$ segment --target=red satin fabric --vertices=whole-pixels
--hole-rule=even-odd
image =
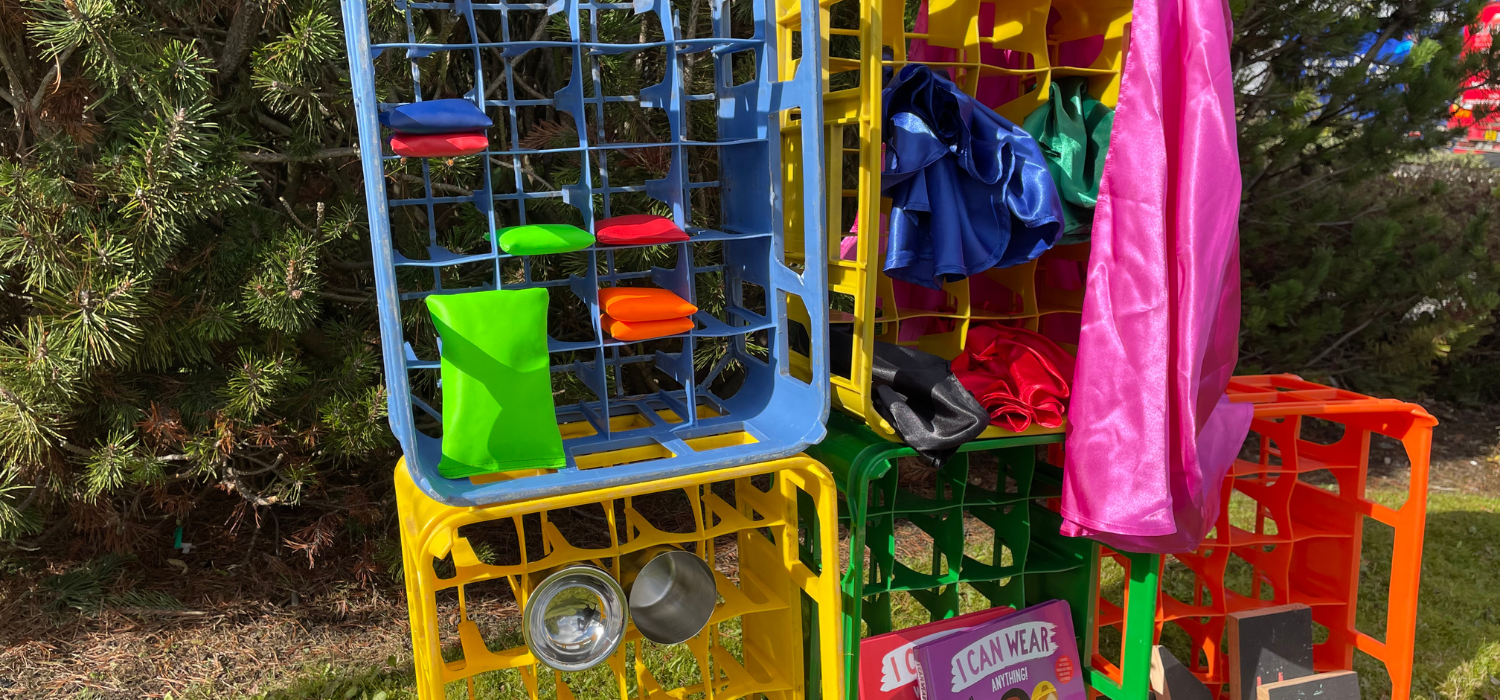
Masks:
[[[979,325],[970,328],[965,351],[952,362],[952,370],[962,384],[974,395],[990,414],[992,423],[1018,433],[1034,424],[1053,429],[1062,424],[1072,381],[1074,358],[1053,341],[1042,335],[1028,330],[997,325]]]

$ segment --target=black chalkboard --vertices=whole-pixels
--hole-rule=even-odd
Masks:
[[[1215,700],[1216,694],[1212,693],[1189,669],[1180,662],[1164,646],[1154,646],[1150,674],[1150,682],[1151,690],[1159,700]]]
[[[1230,614],[1229,620],[1229,660],[1231,700],[1257,700],[1257,686],[1313,675],[1311,608],[1304,605],[1294,604]]]
[[[1360,688],[1357,674],[1352,671],[1339,671],[1319,674],[1280,682],[1261,685],[1258,690],[1258,700],[1360,700]]]

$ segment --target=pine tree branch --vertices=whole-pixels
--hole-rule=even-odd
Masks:
[[[45,96],[47,85],[55,82],[56,88],[61,86],[61,66],[68,61],[76,47],[69,47],[55,59],[54,63],[40,83],[30,102],[30,109],[34,113],[40,110],[43,97]]]
[[[519,170],[534,181],[550,190],[557,190],[557,187],[537,174],[526,159],[522,158],[523,163]],[[490,156],[490,163],[512,170],[517,170],[516,166],[496,156]]]
[[[73,454],[84,457],[94,457],[96,453],[92,450],[74,445],[65,440],[60,440],[58,444],[64,450]]]
[[[528,41],[534,42],[539,41],[545,33],[548,22],[548,18],[542,18]],[[486,99],[492,98],[507,82],[502,79],[497,79],[486,90]],[[477,29],[479,38],[486,43],[493,43],[488,35],[481,29]],[[503,61],[504,57],[503,52],[497,47],[491,47],[491,51]],[[541,94],[527,85],[522,86],[537,95]],[[541,99],[552,99],[545,96],[540,96]],[[511,74],[515,76],[515,70]],[[518,80],[517,84],[521,84]]]
[[[221,82],[230,79],[250,53],[255,33],[263,24],[263,10],[258,0],[241,0],[232,20],[217,67]]]
[[[41,487],[43,484],[45,475],[40,473],[34,478],[31,489],[31,492],[26,499],[14,507],[15,511],[23,512],[30,508],[33,503],[37,501],[43,491]]]
[[[13,109],[17,110],[19,112],[21,109],[21,103],[8,92],[4,88],[0,88],[0,98],[11,105]]]
[[[319,233],[318,229],[305,223],[298,216],[286,198],[287,197],[279,197],[279,202],[297,227],[308,233],[316,235]],[[321,224],[323,208],[323,203],[319,202],[318,207],[319,223]]]
[[[236,472],[230,470],[221,483],[226,486],[232,491],[237,492],[244,499],[257,506],[272,506],[282,502],[278,496],[267,497],[248,487]]]
[[[42,549],[40,548],[63,531],[72,524],[71,518],[65,515],[51,527],[36,538],[28,542],[15,541],[12,546],[23,551],[33,552]]]
[[[255,114],[256,121],[262,125],[283,136],[291,136],[293,132],[292,128],[278,121],[261,111],[256,109]]]
[[[279,454],[274,462],[268,463],[247,454],[241,454],[243,458],[260,466],[260,469],[248,471],[234,469],[231,467],[228,471],[231,476],[242,477],[256,476],[262,474],[273,471],[281,465],[285,457],[285,453]]]
[[[462,196],[473,196],[473,191],[459,186],[443,183],[432,183],[432,188],[434,192],[445,192]],[[417,176],[406,173],[392,173],[388,176],[395,179],[416,184],[423,184],[422,178]]]
[[[1368,319],[1353,329],[1346,333],[1312,359],[1305,363],[1303,369],[1308,369],[1327,356],[1354,336],[1368,327],[1376,320],[1385,315],[1382,313]]]
[[[24,99],[26,86],[22,80],[19,70],[14,63],[9,50],[5,42],[0,39],[0,68],[3,68],[10,80],[10,92],[5,93],[5,98],[18,112],[18,122],[22,121],[25,117],[22,99]]]
[[[346,261],[329,258],[324,261],[335,268],[346,270],[363,270],[370,269],[373,265],[373,260],[353,261]]]
[[[372,297],[363,297],[363,298],[344,295],[320,290],[311,293],[334,300],[358,304],[366,304],[371,303]]]
[[[261,153],[253,153],[243,152],[239,153],[240,159],[248,163],[301,163],[338,158],[351,157],[359,157],[359,151],[357,147],[338,148],[324,149],[308,155],[294,155],[271,152]]]

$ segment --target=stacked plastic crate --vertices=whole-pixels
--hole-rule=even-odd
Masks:
[[[358,114],[392,422],[420,489],[444,503],[471,504],[516,500],[603,483],[626,483],[793,455],[822,436],[827,400],[825,363],[802,361],[800,377],[790,373],[787,309],[804,319],[815,358],[824,348],[823,269],[788,266],[824,254],[821,235],[788,234],[778,213],[788,199],[777,174],[799,172],[798,206],[821,211],[821,131],[810,126],[818,116],[819,65],[778,65],[772,6],[747,0],[716,16],[712,36],[678,36],[681,9],[667,3],[484,4],[461,1],[397,4],[402,20],[393,36],[371,39],[365,2],[345,3],[352,80]],[[442,444],[437,336],[420,303],[425,297],[488,290],[546,288],[554,313],[583,319],[584,332],[549,328],[548,348],[557,406],[568,464],[564,469],[483,483],[441,478],[437,470]],[[459,87],[494,119],[488,151],[447,162],[389,155],[377,117],[379,110],[434,97],[422,70],[456,61],[472,66],[473,84]],[[571,224],[591,231],[597,219],[642,212],[665,212],[690,239],[661,245],[649,263],[626,267],[623,246],[595,244],[561,256],[507,255],[488,234],[475,242],[458,221],[489,231],[526,223]],[[600,286],[647,280],[701,306],[691,330],[646,343],[617,341],[598,323]],[[667,66],[659,82],[634,94],[610,95],[611,71],[639,70],[624,57],[650,56],[650,64]],[[657,142],[612,141],[604,122],[664,119],[670,136]],[[512,67],[539,54],[538,64],[568,76],[564,87],[551,96],[534,94]],[[452,43],[427,43],[413,19],[424,12],[450,13],[461,27]],[[381,59],[410,63],[411,85],[376,85],[373,70]],[[622,45],[599,40],[599,23],[623,21],[639,25],[642,41]],[[545,182],[533,175],[539,158],[569,163],[575,182]],[[512,37],[510,26],[522,17],[567,33],[557,38]],[[632,394],[623,376],[633,365],[646,365],[657,390]],[[633,181],[620,173],[624,165],[643,160],[661,165],[662,177]],[[527,136],[543,123],[567,130],[559,145]],[[693,361],[717,354],[708,368]]]
[[[701,22],[697,5],[658,0],[621,3],[562,0],[554,4],[397,1],[393,7],[372,8],[363,0],[346,0],[343,9],[368,208],[391,423],[405,454],[396,477],[420,697],[442,698],[449,683],[509,686],[530,697],[570,697],[583,676],[544,669],[531,649],[481,632],[473,615],[476,586],[522,605],[548,571],[585,562],[621,578],[621,557],[662,544],[688,550],[711,565],[726,547],[737,550],[739,576],[715,575],[719,603],[707,631],[688,641],[692,671],[663,672],[633,626],[608,661],[605,686],[620,694],[701,693],[723,698],[766,693],[806,695],[804,667],[833,666],[834,644],[803,646],[804,630],[831,629],[838,609],[832,542],[835,496],[824,467],[795,454],[822,437],[827,409],[825,268],[800,264],[826,255],[817,216],[803,230],[788,230],[781,212],[793,207],[822,211],[820,90],[826,66],[778,61],[779,42],[821,56],[816,3],[809,1],[804,27],[777,25],[772,4],[758,0],[717,1]],[[443,391],[439,376],[443,349],[423,300],[497,290],[545,290],[550,310],[545,345],[565,463],[558,467],[444,478]],[[491,118],[487,149],[468,155],[408,159],[391,152],[379,114],[439,97],[465,99]],[[601,220],[628,214],[661,214],[687,239],[654,244],[650,254],[596,241],[553,256],[507,254],[499,231],[526,224],[567,225],[586,234]],[[600,289],[649,283],[699,307],[689,329],[644,341],[619,341],[601,321]],[[665,530],[644,520],[633,503],[662,493],[682,501],[693,520],[687,530]],[[554,521],[578,509],[599,511],[596,532],[561,534]],[[793,370],[789,316],[800,318],[809,351]],[[541,92],[528,69],[550,76],[563,87]],[[511,528],[481,547],[475,527]],[[782,173],[798,174],[796,193],[781,188]],[[563,176],[547,180],[535,171],[545,161]],[[821,694],[836,696],[837,672]],[[617,85],[642,83],[645,88],[621,93]]]
[[[1131,3],[1114,0],[1068,0],[1014,3],[872,0],[841,0],[829,5],[829,79],[823,103],[829,154],[826,171],[829,237],[827,266],[832,322],[853,324],[854,348],[851,374],[832,378],[834,404],[868,423],[878,434],[895,440],[895,432],[872,406],[871,376],[874,340],[909,345],[951,360],[963,350],[971,326],[998,321],[1049,334],[1066,347],[1075,346],[1083,298],[1082,273],[1088,257],[1087,243],[1055,247],[1036,261],[993,270],[945,285],[946,302],[935,309],[902,308],[891,279],[883,275],[884,251],[877,222],[882,221],[881,172],[883,74],[915,62],[946,71],[967,94],[983,94],[1000,115],[1018,123],[1049,98],[1051,81],[1068,77],[1086,77],[1090,94],[1112,107],[1118,94]],[[920,322],[925,333],[914,339],[902,326]],[[917,61],[909,57],[920,44],[924,55],[947,59]],[[993,425],[981,438],[1015,434]],[[1033,428],[1027,434],[1062,433],[1065,428]],[[1058,275],[1056,269],[1072,264],[1077,275]],[[914,29],[924,19],[925,32]]]
[[[893,599],[910,595],[930,620],[952,617],[964,605],[1020,607],[1057,597],[1070,602],[1085,659],[1090,657],[1098,589],[1097,544],[1060,536],[1055,502],[1062,472],[1040,455],[1061,441],[1066,427],[1032,426],[1019,434],[993,425],[940,470],[919,480],[936,480],[932,495],[898,479],[900,459],[915,456],[874,408],[871,378],[875,341],[911,346],[950,360],[962,353],[971,328],[983,323],[1001,323],[1043,333],[1074,351],[1083,300],[1082,282],[1089,244],[1058,245],[1030,263],[990,270],[943,286],[944,301],[935,308],[905,308],[892,280],[883,274],[882,218],[890,204],[881,199],[882,93],[887,75],[915,62],[928,65],[1017,124],[1049,99],[1054,79],[1085,78],[1089,93],[1112,107],[1118,94],[1131,3],[1114,0],[1048,0],[1011,3],[970,0],[842,0],[824,3],[830,77],[824,93],[827,201],[829,321],[852,326],[851,372],[831,377],[835,411],[827,440],[808,452],[834,470],[851,536],[850,564],[844,575],[845,697],[858,698],[859,639],[900,625],[892,616]],[[1125,582],[1147,642],[1155,600],[1156,558],[1144,556]],[[1094,690],[1128,700],[1146,697],[1147,659],[1136,655],[1124,689],[1098,666],[1088,675]],[[915,528],[925,551],[920,564],[898,558],[896,528],[899,521]],[[784,17],[797,11],[785,3]]]
[[[1215,529],[1195,553],[1170,556],[1165,564],[1156,625],[1159,636],[1199,678],[1218,692],[1228,681],[1228,659],[1224,639],[1228,614],[1291,603],[1310,605],[1315,626],[1314,665],[1319,672],[1352,669],[1357,651],[1375,658],[1388,673],[1392,699],[1410,696],[1431,439],[1436,420],[1419,406],[1314,384],[1290,375],[1235,377],[1229,388],[1231,399],[1256,405],[1249,441],[1221,488],[1221,510]],[[1366,497],[1372,445],[1380,439],[1401,448],[1410,464],[1405,502],[1395,508]],[[1357,618],[1362,572],[1389,571],[1382,620],[1362,630]],[[1366,526],[1378,523],[1392,530],[1390,562],[1372,561],[1362,542]],[[1101,612],[1099,625],[1112,625],[1117,618]]]

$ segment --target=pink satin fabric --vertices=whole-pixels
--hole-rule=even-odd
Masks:
[[[1140,552],[1181,552],[1194,550],[1218,517],[1218,490],[1249,428],[1251,406],[1228,403],[1223,394],[1236,363],[1240,304],[1237,223],[1241,189],[1236,142],[1232,74],[1228,53],[1231,19],[1225,0],[1136,1],[1122,87],[1095,217],[1072,398],[1061,509],[1065,534],[1095,538],[1113,547]]]

